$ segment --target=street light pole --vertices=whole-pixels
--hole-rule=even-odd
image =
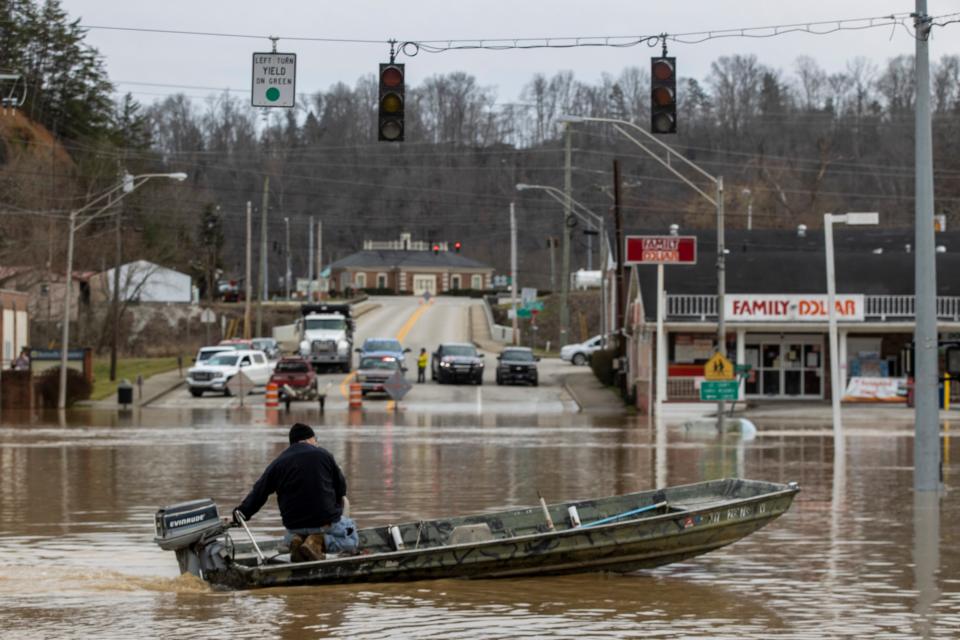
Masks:
[[[875,212],[864,212],[866,213],[824,214],[824,229],[827,289],[828,324],[830,357],[832,414],[834,427],[835,455],[843,455],[845,451],[841,410],[841,399],[845,377],[839,361],[839,344],[836,311],[836,295],[833,229],[834,222],[850,225],[876,225],[879,221],[879,214]]]
[[[188,177],[186,173],[170,173],[168,174],[143,174],[135,176],[125,175],[120,183],[78,209],[71,211],[69,215],[69,225],[66,270],[65,275],[61,340],[61,357],[59,377],[58,409],[62,410],[66,408],[67,377],[67,369],[69,345],[69,329],[72,288],[72,275],[75,235],[78,230],[148,181],[153,178],[160,177],[181,181]],[[78,224],[77,220],[79,215],[105,199],[109,202]],[[114,200],[113,198],[118,192],[122,192]]]
[[[748,196],[747,217],[747,230],[750,231],[752,230],[752,216],[753,198],[751,189],[747,188],[742,189],[742,194]]]
[[[566,220],[572,220],[574,216],[578,217],[599,229],[601,247],[602,291],[606,292],[603,285],[606,268],[609,257],[609,252],[605,246],[606,240],[604,218],[588,208],[556,187],[544,185],[534,185],[521,183],[516,185],[516,190],[521,191],[531,189],[542,190],[555,200],[570,207],[571,216]],[[602,332],[605,340],[607,330],[605,321]],[[604,303],[604,315],[607,307]],[[569,277],[564,280],[569,283]]]
[[[826,261],[828,321],[828,336],[830,355],[831,389],[831,399],[835,446],[835,457],[844,445],[841,409],[841,386],[839,360],[838,334],[835,301],[836,296],[833,233],[833,222],[843,217],[829,214],[824,214],[824,232]]]

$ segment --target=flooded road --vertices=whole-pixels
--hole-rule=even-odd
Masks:
[[[950,493],[960,475],[945,438],[945,497],[930,504],[914,501],[912,489],[912,433],[900,427],[848,428],[845,459],[834,460],[832,434],[821,425],[758,423],[759,437],[749,442],[671,427],[660,440],[643,420],[572,415],[518,415],[332,414],[315,427],[321,444],[333,452],[347,475],[354,519],[364,526],[536,504],[538,489],[549,501],[600,496],[729,476],[800,483],[802,490],[789,513],[741,542],[693,560],[627,576],[601,574],[516,580],[427,582],[216,592],[190,576],[179,577],[175,557],[152,544],[154,511],[162,505],[205,496],[216,500],[225,514],[240,501],[267,463],[286,446],[287,421],[266,419],[263,411],[147,410],[129,417],[86,412],[30,425],[0,425],[0,626],[4,637],[57,637],[446,638],[559,637],[959,637],[960,629],[960,501]],[[274,500],[251,523],[262,536],[282,532]]]

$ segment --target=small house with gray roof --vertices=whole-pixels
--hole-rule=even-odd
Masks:
[[[342,291],[348,288],[385,290],[416,295],[430,294],[436,295],[464,289],[481,290],[492,288],[493,268],[461,254],[446,242],[413,241],[410,233],[402,233],[399,240],[383,241],[366,240],[362,250],[330,264],[331,287]]]

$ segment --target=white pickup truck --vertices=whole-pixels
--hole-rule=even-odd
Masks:
[[[252,350],[230,350],[218,353],[188,370],[187,383],[190,393],[195,397],[201,397],[205,391],[217,392],[229,396],[231,392],[227,385],[228,381],[241,371],[258,387],[263,387],[268,383],[274,367],[263,352]]]

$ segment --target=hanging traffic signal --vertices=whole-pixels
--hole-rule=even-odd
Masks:
[[[460,253],[460,252],[462,245],[460,241],[456,241],[454,244],[454,248],[456,253]]]
[[[378,140],[395,142],[404,140],[404,63],[380,63],[379,85],[378,122]]]
[[[440,248],[439,244],[434,244],[432,248],[434,255],[438,255],[440,250]]]
[[[676,72],[675,57],[664,56],[651,58],[651,133],[658,134],[676,133],[677,128],[676,97]]]

